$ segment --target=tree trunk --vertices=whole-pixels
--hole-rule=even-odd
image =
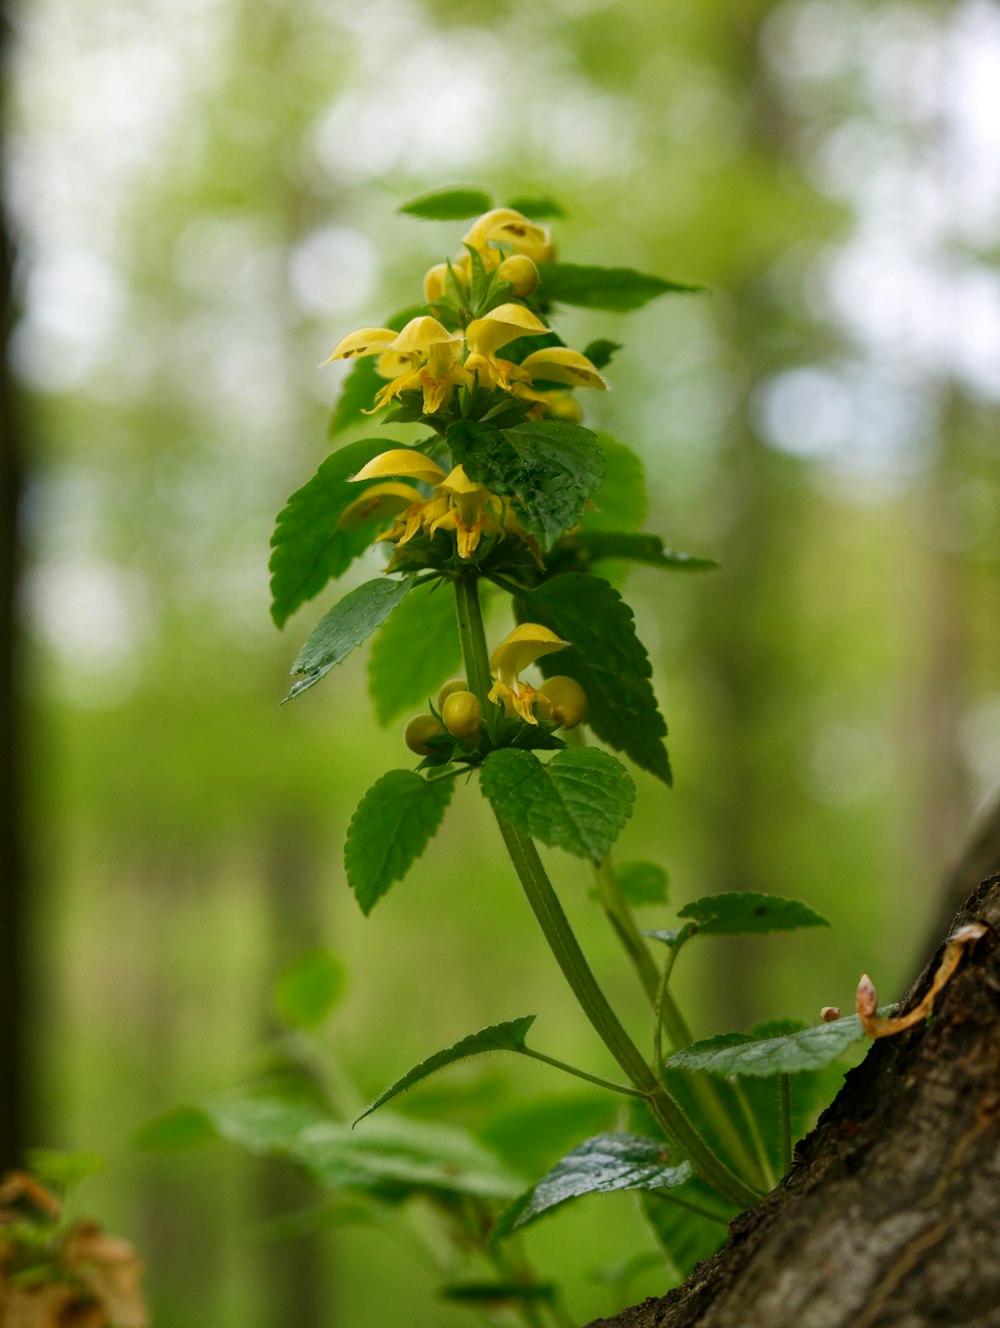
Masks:
[[[862,1065],[848,1074],[840,1094],[796,1152],[796,1164],[776,1192],[731,1224],[729,1244],[695,1269],[685,1286],[597,1323],[606,1328],[927,1328],[1000,1328],[1000,875],[993,875],[969,897],[954,926],[979,920],[990,930],[965,953],[959,967],[937,999],[933,1016],[905,1033],[875,1041]],[[926,992],[940,950],[902,1003],[907,1010]]]

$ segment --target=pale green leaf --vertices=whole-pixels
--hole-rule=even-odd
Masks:
[[[633,907],[667,903],[669,876],[665,869],[657,864],[643,861],[623,863],[616,869],[620,888],[628,904]]]
[[[211,1122],[200,1108],[193,1106],[178,1106],[167,1111],[146,1122],[134,1133],[133,1140],[135,1146],[148,1151],[172,1151],[184,1149],[202,1144],[214,1137],[215,1133]]]
[[[399,207],[397,212],[424,219],[441,220],[460,220],[475,217],[490,210],[493,206],[490,196],[481,190],[466,188],[446,188],[429,192],[410,200]]]
[[[316,1027],[326,1019],[341,996],[345,981],[344,968],[337,956],[327,950],[315,950],[300,956],[284,969],[276,982],[273,994],[273,1004],[278,1017],[289,1026],[307,1029]]]

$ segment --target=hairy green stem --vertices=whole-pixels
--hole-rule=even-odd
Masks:
[[[622,1085],[589,1073],[560,1060],[526,1047],[520,1047],[521,1053],[541,1062],[559,1069],[568,1074],[620,1094],[646,1099],[646,1094],[637,1089]]]

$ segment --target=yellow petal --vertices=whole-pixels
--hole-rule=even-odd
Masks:
[[[529,256],[536,262],[545,261],[552,257],[552,247],[548,229],[532,222],[519,212],[510,208],[496,208],[478,218],[462,241],[480,251],[489,252],[489,246],[502,244],[512,248],[515,252]]]
[[[466,339],[473,353],[492,357],[495,351],[521,336],[539,335],[551,331],[534,314],[523,305],[507,303],[492,310],[483,317],[470,323],[466,331]]]
[[[387,351],[379,355],[376,365],[376,373],[381,377],[388,379],[393,379],[401,375],[409,369],[416,368],[418,361],[418,357],[413,355],[402,355],[392,351]]]
[[[462,339],[461,334],[450,332],[435,318],[428,316],[420,316],[411,320],[405,326],[395,337],[388,349],[401,354],[418,354],[425,358],[431,347],[445,343],[461,343]]]
[[[410,485],[391,481],[373,485],[366,490],[345,509],[339,520],[339,526],[344,529],[352,529],[375,517],[388,516],[401,511],[414,504],[423,504],[422,494]]]
[[[401,476],[435,485],[440,484],[445,478],[445,472],[432,460],[414,449],[405,448],[388,451],[374,458],[355,475],[352,482]]]
[[[570,643],[563,640],[548,628],[537,623],[525,623],[514,629],[492,653],[490,659],[490,671],[501,681],[513,686],[521,671],[540,657],[567,647]]]
[[[547,347],[527,355],[520,366],[529,372],[531,378],[552,381],[576,387],[593,387],[605,391],[610,385],[588,358],[578,351],[565,347]]]
[[[425,301],[430,305],[444,297],[447,289],[446,285],[448,268],[446,263],[438,263],[430,268],[424,275],[423,284]]]
[[[337,359],[359,358],[363,356],[382,353],[395,338],[397,334],[389,329],[381,328],[364,328],[350,334],[341,340],[323,363],[328,364]]]

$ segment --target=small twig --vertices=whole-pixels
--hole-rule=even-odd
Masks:
[[[883,1018],[878,1016],[876,989],[867,974],[862,976],[857,989],[856,1009],[866,1036],[876,1039],[896,1035],[923,1021],[931,1012],[936,997],[952,977],[967,947],[973,944],[986,934],[988,928],[982,923],[974,922],[962,927],[948,938],[943,954],[928,991],[916,1007],[903,1016]]]

